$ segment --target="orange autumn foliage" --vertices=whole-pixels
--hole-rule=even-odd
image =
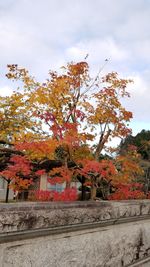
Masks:
[[[91,78],[88,63],[83,61],[76,63],[72,62],[61,68],[61,73],[50,71],[48,77],[45,82],[39,82],[29,75],[28,71],[15,65],[8,65],[8,69],[7,78],[17,81],[22,84],[21,93],[18,91],[14,93],[7,99],[1,97],[0,111],[1,125],[3,125],[3,129],[1,133],[1,137],[14,143],[16,149],[21,151],[26,154],[29,160],[58,159],[62,162],[62,166],[58,169],[53,169],[50,174],[56,182],[71,181],[75,174],[73,169],[68,168],[68,161],[74,162],[78,169],[79,173],[87,178],[93,179],[92,188],[96,187],[101,179],[112,180],[116,174],[116,169],[111,161],[99,161],[100,154],[107,144],[109,140],[115,137],[126,137],[131,131],[128,126],[128,123],[132,117],[132,113],[124,108],[120,99],[130,96],[126,89],[131,80],[124,79],[120,78],[116,72],[109,73],[101,78],[98,73],[96,78]],[[7,115],[5,105],[8,106],[9,114]],[[79,161],[83,168],[78,167]],[[7,124],[7,117],[11,123]],[[122,165],[124,169],[128,167]],[[121,162],[121,158],[117,160]]]
[[[137,177],[141,175],[143,175],[143,170],[140,165],[139,163],[140,161],[140,154],[137,153],[136,146],[133,151],[132,149],[131,149],[127,151],[125,155],[121,155],[117,156],[115,160],[115,164],[118,170],[118,172],[114,179],[114,183],[121,183],[119,182],[125,183],[129,183],[134,182]]]
[[[125,79],[120,79],[116,72],[109,73],[100,79],[99,74],[96,78],[92,79],[89,74],[89,66],[87,62],[80,62],[76,63],[70,62],[67,66],[62,68],[62,75],[50,70],[48,79],[42,83],[37,82],[25,69],[20,68],[16,65],[8,65],[9,71],[7,75],[8,79],[19,80],[22,82],[24,90],[22,94],[22,100],[24,104],[24,109],[29,110],[32,117],[32,121],[37,123],[31,127],[33,133],[41,132],[41,136],[48,138],[50,136],[58,141],[61,141],[78,144],[86,144],[90,139],[96,144],[94,156],[96,160],[110,138],[116,137],[123,137],[129,134],[130,130],[127,125],[132,117],[132,113],[124,108],[121,103],[120,98],[129,97],[129,94],[126,90],[127,85],[132,81]],[[43,130],[43,125],[47,124],[47,132]],[[99,140],[97,146],[95,141],[96,137]]]
[[[28,188],[32,183],[32,175],[31,177],[32,171],[32,165],[31,167],[29,160],[25,157],[16,155],[11,157],[10,162],[8,165],[8,167],[4,170],[0,172],[0,176],[2,176],[6,181],[10,181],[10,188],[11,188],[15,191],[21,191]]]

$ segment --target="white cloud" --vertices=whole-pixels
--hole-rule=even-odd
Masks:
[[[136,74],[131,76],[130,75],[129,79],[133,80],[133,84],[132,82],[128,87],[128,91],[129,90],[132,96],[132,97],[137,98],[137,97],[141,98],[141,97],[146,95],[148,98],[148,91],[149,87],[145,80],[142,76],[139,75],[141,74]]]
[[[150,128],[149,108],[150,98],[150,87],[149,83],[144,74],[140,73],[135,73],[129,77],[127,77],[131,79],[135,82],[128,86],[128,90],[130,93],[131,97],[126,101],[125,100],[125,104],[128,109],[129,110],[133,112],[133,127],[135,124],[137,129],[137,123],[139,126],[145,123],[147,127],[148,123]]]
[[[102,40],[104,39],[95,38],[83,41],[78,43],[73,46],[66,49],[66,54],[68,58],[72,58],[71,57],[76,60],[79,60],[82,56],[82,60],[84,58],[86,54],[89,54],[90,58],[91,58],[93,63],[96,63],[106,59],[107,58],[111,58],[111,60],[115,62],[127,60],[129,57],[129,52],[127,51],[118,44],[111,38],[110,37],[106,37],[106,39]]]
[[[12,93],[13,92],[11,88],[7,86],[3,86],[5,87],[0,88],[0,96],[10,96]]]
[[[136,120],[145,120],[150,123],[149,112],[150,90],[149,86],[150,82],[150,75],[149,71],[150,59],[150,34],[149,27],[150,1],[136,0],[93,0],[61,0],[29,0],[1,0],[0,3],[0,56],[1,58],[0,69],[3,76],[0,82],[0,91],[11,86],[9,82],[4,78],[4,68],[9,63],[16,63],[29,69],[31,73],[39,78],[40,80],[45,79],[49,69],[58,69],[58,67],[64,65],[66,61],[77,60],[83,60],[87,53],[89,54],[89,62],[93,69],[97,70],[102,66],[105,59],[110,57],[111,61],[105,66],[105,71],[115,70],[122,73],[122,76],[133,76],[135,83],[131,89],[132,98],[127,102],[128,108],[134,111]]]

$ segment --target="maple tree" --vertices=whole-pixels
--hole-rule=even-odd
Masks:
[[[20,191],[23,189],[27,189],[32,183],[32,178],[31,172],[32,174],[32,168],[28,159],[24,156],[16,155],[12,155],[14,156],[11,156],[8,166],[2,171],[0,172],[0,176],[7,181],[7,185],[6,202],[8,202],[9,187],[10,188],[11,188],[15,191]]]
[[[149,150],[150,152],[150,131],[148,130],[143,130],[140,132],[135,136],[130,135],[128,136],[123,140],[121,142],[119,146],[119,148],[120,154],[124,154],[128,148],[129,145],[133,145],[137,147],[138,152],[140,153],[143,160],[145,160],[149,161],[150,155]]]
[[[110,161],[100,161],[100,154],[110,139],[116,137],[126,137],[131,131],[128,126],[128,123],[132,117],[132,113],[128,111],[122,106],[121,99],[125,97],[129,97],[129,93],[125,90],[130,80],[119,78],[116,72],[109,73],[101,78],[99,74],[93,79],[90,76],[88,62],[81,62],[75,63],[71,62],[61,69],[61,74],[50,70],[48,79],[44,83],[37,82],[34,78],[29,75],[28,71],[15,65],[8,65],[8,70],[7,77],[22,84],[21,89],[17,89],[10,97],[1,97],[0,112],[0,122],[2,126],[1,139],[6,140],[13,143],[15,149],[25,153],[29,160],[40,162],[44,160],[59,160],[61,163],[59,167],[51,169],[50,174],[55,181],[59,182],[66,181],[66,187],[69,188],[71,180],[75,176],[86,183],[88,179],[91,180],[91,197],[93,200],[96,196],[96,190],[101,181],[110,181],[115,173],[115,169]],[[74,162],[74,166],[70,168],[68,162]],[[88,171],[84,174],[85,166],[89,166]]]
[[[113,178],[116,174],[116,170],[115,166],[112,161],[108,160],[101,160],[100,162],[93,160],[85,160],[81,162],[82,166],[82,167],[79,171],[78,169],[78,174],[83,176],[85,185],[91,186],[91,199],[95,199],[96,195],[97,188],[99,188],[100,191],[101,189],[102,198],[106,200],[110,192],[110,185],[113,179]]]
[[[137,147],[133,145],[131,145],[127,147],[129,148],[128,149],[125,154],[119,154],[115,159],[115,163],[117,171],[116,176],[115,174],[113,181],[113,185],[115,190],[116,191],[107,198],[114,200],[118,199],[131,199],[142,198],[146,198],[146,196],[143,190],[143,184],[138,182],[138,178],[142,176],[144,172],[141,166],[140,165],[141,156],[138,152]]]
[[[0,98],[0,140],[2,140],[6,142],[6,143],[10,143],[14,144],[14,142],[20,138],[21,138],[23,133],[26,134],[28,131],[31,135],[31,132],[33,132],[35,127],[36,127],[36,129],[34,133],[34,139],[36,135],[36,133],[39,129],[38,124],[40,123],[33,119],[33,117],[27,102],[24,98],[23,94],[19,92],[15,92],[10,96],[2,97],[1,95]]]
[[[126,89],[127,84],[131,82],[131,80],[120,79],[115,71],[107,75],[99,80],[99,77],[93,80],[89,76],[89,65],[85,62],[80,62],[78,63],[71,63],[64,67],[64,74],[59,75],[57,72],[49,72],[49,79],[44,83],[38,83],[30,76],[26,70],[18,68],[18,65],[9,65],[9,72],[7,75],[8,78],[20,80],[23,82],[24,90],[24,98],[30,108],[30,112],[32,113],[32,119],[38,117],[37,121],[42,120],[48,125],[48,134],[54,137],[58,140],[62,140],[74,145],[80,142],[85,142],[88,140],[93,140],[98,134],[98,139],[99,141],[95,151],[96,160],[109,137],[120,136],[120,137],[125,136],[131,132],[126,123],[132,118],[132,113],[125,110],[125,109],[121,104],[120,97],[130,96]]]
[[[121,155],[118,155],[115,159],[115,164],[118,171],[118,173],[115,178],[114,182],[120,182],[121,179],[122,183],[127,183],[134,182],[137,177],[143,175],[143,170],[140,165],[141,155],[138,153],[137,148],[136,146],[132,145],[131,144],[128,148],[128,149],[125,154]]]
[[[149,158],[150,138],[150,131],[146,130],[142,130],[141,132],[134,136],[130,135],[123,139],[120,144],[119,147],[119,154],[124,157],[128,152],[128,151],[131,147],[132,149],[137,151],[138,153],[138,164],[143,173],[136,175],[136,181],[142,184],[143,184],[143,189],[142,189],[146,195],[147,195],[150,189],[149,184],[149,179],[150,169]]]

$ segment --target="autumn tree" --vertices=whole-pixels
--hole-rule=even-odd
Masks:
[[[19,92],[15,92],[10,96],[2,97],[1,95],[0,98],[0,142],[4,141],[4,142],[9,144],[13,144],[18,140],[24,135],[28,133],[29,134],[34,133],[34,137],[35,139],[37,133],[41,134],[40,129],[40,122],[34,119],[27,100],[23,94]]]
[[[134,136],[130,135],[122,140],[119,146],[119,151],[120,155],[125,155],[127,152],[128,148],[132,146],[135,147],[136,147],[137,151],[141,157],[140,158],[139,164],[143,171],[143,174],[139,175],[138,176],[138,182],[142,183],[143,184],[144,192],[148,193],[148,192],[150,189],[150,161],[149,163],[150,155],[150,131],[148,130],[143,130]]]
[[[142,174],[144,173],[140,163],[141,161],[141,156],[136,146],[132,145],[130,145],[126,151],[126,152],[122,154],[118,154],[115,159],[114,163],[116,167],[117,172],[113,180],[113,187],[114,191],[108,198],[113,200],[120,199],[132,199],[145,198],[147,197],[144,191],[144,185],[139,178],[144,175]]]
[[[7,183],[6,202],[8,202],[9,193],[9,189],[12,188],[14,192],[15,191],[19,192],[23,189],[27,189],[32,183],[31,172],[32,174],[32,169],[31,165],[29,161],[25,156],[19,155],[14,155],[10,157],[9,163],[5,169],[0,172],[0,175]]]
[[[126,152],[127,149],[128,151],[128,146],[132,145],[136,146],[139,153],[140,153],[143,160],[149,160],[150,158],[150,131],[148,130],[144,130],[143,128],[143,130],[134,136],[130,135],[123,139],[120,144],[119,147],[119,153],[122,154]]]
[[[14,110],[11,108],[12,112],[8,120],[13,117],[13,112],[18,110],[16,115],[17,127],[13,120],[8,126],[8,131],[14,134],[11,138],[15,144],[15,147],[26,153],[31,160],[39,159],[59,159],[62,164],[62,168],[69,173],[68,162],[73,161],[78,167],[80,161],[80,166],[82,166],[83,155],[85,160],[91,160],[100,164],[99,159],[102,151],[110,139],[116,137],[126,137],[131,131],[128,127],[128,123],[132,117],[132,113],[128,111],[122,106],[121,99],[125,97],[129,97],[129,93],[125,90],[128,84],[132,80],[121,79],[116,72],[109,73],[101,78],[99,74],[93,79],[89,76],[89,67],[87,62],[83,62],[75,63],[71,62],[61,69],[61,74],[50,70],[48,79],[42,83],[38,82],[24,69],[20,68],[16,65],[8,65],[9,70],[7,74],[8,78],[22,83],[21,94],[19,90],[10,97],[9,103],[16,103]],[[96,195],[96,188],[100,179],[95,172],[93,180],[96,181],[91,185],[92,191],[91,198],[94,199]],[[67,186],[70,186],[71,176],[67,181]],[[24,121],[24,116],[29,117],[28,121]],[[62,178],[62,172],[60,169],[60,175]],[[8,132],[5,136],[9,136]]]
[[[31,136],[34,132],[34,139],[41,133],[39,127],[40,122],[37,122],[32,116],[27,100],[24,95],[20,92],[15,91],[11,96],[6,96],[4,97],[0,96],[0,171],[1,179],[3,179],[7,182],[6,199],[6,203],[8,200],[9,190],[10,186],[14,190],[20,191],[22,188],[26,189],[30,184],[29,179],[22,178],[16,175],[14,177],[14,172],[12,168],[13,163],[16,167],[17,161],[20,162],[19,157],[23,157],[24,153],[20,151],[15,149],[15,142],[21,138],[25,135]],[[18,185],[17,189],[14,188],[14,184]],[[25,168],[25,163],[21,166]],[[15,163],[13,161],[16,156]],[[9,176],[7,174],[9,170]],[[15,179],[15,184],[14,182]]]
[[[118,173],[115,178],[116,179],[115,182],[129,183],[133,182],[137,182],[137,178],[144,173],[140,165],[141,155],[138,153],[137,148],[136,146],[132,145],[128,147],[128,149],[125,154],[121,155],[117,155],[117,156],[115,159],[115,164],[118,171]]]

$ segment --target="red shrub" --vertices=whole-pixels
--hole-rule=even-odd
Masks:
[[[109,196],[109,200],[120,200],[137,199],[145,199],[146,197],[146,196],[142,190],[141,192],[141,187],[142,185],[138,183],[134,183],[130,184],[118,184],[116,192],[114,193]]]
[[[63,192],[51,191],[47,191],[39,190],[32,192],[31,197],[32,200],[39,201],[76,201],[78,197],[77,194],[77,189],[75,188],[69,188],[65,189]]]

